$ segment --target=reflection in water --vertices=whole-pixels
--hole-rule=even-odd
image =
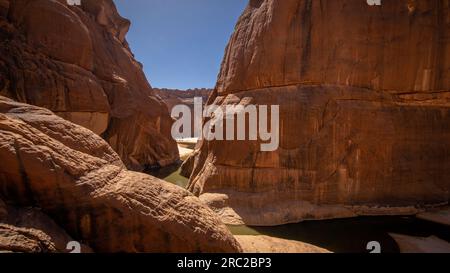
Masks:
[[[285,239],[299,241],[307,243],[327,249],[333,252],[342,253],[368,252],[366,248],[367,244],[372,241],[376,241],[380,243],[384,253],[395,253],[399,252],[398,246],[388,233],[395,233],[420,237],[427,237],[433,235],[450,242],[450,232],[446,226],[420,220],[414,217],[388,217],[365,217],[320,221],[308,221],[300,223],[273,227],[258,227],[236,226],[229,226],[229,228],[234,235],[265,235]],[[188,184],[188,179],[180,175],[180,169],[181,163],[155,171],[151,171],[150,174],[181,187],[186,188]]]

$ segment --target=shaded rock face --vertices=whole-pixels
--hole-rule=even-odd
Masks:
[[[38,207],[78,241],[87,243],[95,252],[239,252],[241,248],[226,227],[210,209],[201,203],[199,199],[183,189],[145,174],[128,171],[124,166],[118,155],[101,138],[90,131],[56,116],[49,110],[15,102],[0,96],[0,157],[3,162],[0,167],[0,197],[9,204],[16,207]],[[0,216],[9,213],[0,207]]]
[[[68,234],[46,215],[39,210],[34,208],[18,208],[7,206],[0,198],[0,252],[44,253],[69,253],[71,250],[67,248],[68,243],[74,241]],[[82,244],[80,251],[83,253],[90,253],[93,251],[88,247]]]
[[[233,105],[280,105],[280,148],[274,152],[260,152],[260,141],[204,141],[199,154],[189,162],[195,162],[190,181],[189,189],[217,211],[229,224],[274,225],[305,220],[385,214],[414,214],[427,205],[446,204],[450,198],[450,127],[450,60],[449,1],[383,1],[382,7],[370,6],[364,1],[255,0],[250,2],[240,19],[226,51],[217,86],[209,102],[222,106]]]
[[[0,94],[19,101],[47,108],[64,118],[87,128],[106,139],[128,167],[139,170],[147,166],[166,165],[175,162],[178,158],[176,143],[171,139],[170,132],[172,121],[163,102],[154,96],[139,63],[135,60],[125,38],[131,22],[119,16],[112,0],[85,0],[80,7],[66,5],[66,1],[36,0],[2,0],[0,4]]]

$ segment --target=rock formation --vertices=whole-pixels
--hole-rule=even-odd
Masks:
[[[178,153],[176,144],[170,135],[172,121],[163,102],[154,96],[143,72],[141,64],[136,61],[128,46],[125,36],[130,26],[130,22],[119,15],[112,0],[83,0],[80,6],[68,6],[66,0],[0,0],[0,94],[22,102],[47,108],[64,118],[88,128],[104,138],[121,157],[125,164],[132,169],[141,170],[148,166],[165,166],[178,160]]]
[[[450,228],[450,207],[446,207],[439,210],[432,210],[418,214],[417,217],[418,218],[422,220],[428,221],[440,224],[449,226]]]
[[[450,65],[450,39],[449,2],[442,0],[435,1],[417,0],[383,1],[381,6],[369,6],[364,0],[282,0],[252,0],[240,18],[227,48],[216,88],[209,101],[220,106],[233,105],[280,105],[280,148],[274,152],[260,152],[260,141],[204,141],[196,158],[188,189],[200,197],[231,223],[244,223],[252,225],[274,225],[316,219],[386,214],[414,214],[429,205],[447,204],[450,198]]]
[[[128,171],[118,156],[105,141],[90,131],[56,116],[49,110],[16,102],[0,96],[0,157],[2,161],[0,168],[0,196],[8,205],[16,207],[33,207],[41,209],[43,213],[49,216],[75,239],[87,244],[97,252],[238,252],[241,248],[226,227],[211,210],[201,203],[199,199],[183,189],[145,174]],[[45,229],[34,231],[24,238],[20,237],[30,248],[12,248],[12,250],[28,251],[58,251]],[[0,225],[0,250],[11,250],[4,246],[10,242],[9,237],[23,234],[20,224],[15,227]],[[8,212],[3,204],[0,208],[0,221]]]
[[[244,253],[277,253],[284,254],[307,253],[331,253],[328,250],[305,243],[290,240],[286,240],[267,236],[247,236],[241,235],[235,237],[241,245],[243,249]]]
[[[389,234],[395,240],[399,247],[401,253],[427,253],[431,254],[444,253],[450,253],[450,244],[447,242],[435,236],[431,236],[426,238],[422,237],[416,237],[404,235],[396,234]]]
[[[197,97],[202,98],[203,102],[206,103],[213,90],[214,89],[208,89],[204,88],[198,89],[186,89],[188,90],[170,89],[163,88],[161,89],[157,88],[153,88],[153,92],[165,103],[168,109],[169,113],[170,113],[173,107],[180,104],[191,106],[193,111],[194,98]]]
[[[199,158],[199,154],[200,150],[198,149],[197,149],[189,156],[185,159],[181,166],[180,175],[187,178],[191,178],[190,177],[193,172],[194,167],[199,163],[197,162],[196,162]]]
[[[153,90],[156,95],[165,103],[168,109],[169,113],[171,113],[173,108],[177,105],[185,105],[189,107],[191,111],[192,115],[191,124],[192,125],[191,130],[192,134],[191,137],[195,137],[194,126],[194,98],[201,98],[204,106],[207,102],[209,97],[213,90],[211,89],[204,89],[206,88],[198,89],[179,90],[175,89],[158,89],[154,88]]]

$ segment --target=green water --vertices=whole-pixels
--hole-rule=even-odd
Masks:
[[[146,172],[158,178],[179,186],[183,188],[185,188],[188,186],[189,180],[188,178],[181,176],[181,169],[182,161],[177,162],[177,163],[167,167],[153,170],[148,170],[150,171]],[[190,143],[179,143],[179,146],[182,147],[193,150],[195,149],[196,144]],[[187,158],[182,158],[183,161]]]
[[[382,247],[382,251],[386,253],[398,253],[399,249],[396,243],[389,235],[389,233],[395,233],[420,237],[427,237],[433,235],[445,240],[450,241],[450,230],[446,226],[420,220],[414,217],[360,217],[358,218],[343,219],[320,221],[306,221],[301,223],[270,227],[229,226],[230,231],[235,235],[265,235],[285,239],[303,242],[327,249],[333,252],[342,253],[360,253],[367,252],[366,247],[368,242],[375,241],[379,242]],[[180,175],[180,168],[181,164],[176,164],[172,166],[155,172],[151,172],[152,175],[181,187],[186,188],[188,184],[188,179]]]
[[[178,163],[168,167],[163,168],[156,170],[149,171],[149,175],[150,174],[158,178],[179,186],[185,189],[188,185],[189,179],[184,177],[180,175],[181,171],[181,166],[182,162],[178,162]]]

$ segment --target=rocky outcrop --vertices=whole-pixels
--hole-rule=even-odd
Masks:
[[[447,204],[450,198],[450,160],[447,155],[450,148],[450,73],[449,5],[447,1],[383,1],[382,6],[368,6],[366,1],[352,0],[335,1],[289,0],[252,0],[240,18],[226,51],[216,88],[209,102],[224,107],[230,105],[280,105],[280,146],[275,152],[261,152],[260,141],[204,141],[196,158],[190,181],[189,189],[221,214],[227,222],[254,225],[275,225],[305,220],[385,214],[415,214],[428,205]]]
[[[68,6],[66,0],[1,0],[0,8],[0,94],[22,102],[47,108],[64,118],[83,126],[102,136],[121,157],[127,166],[140,171],[147,166],[165,166],[178,160],[177,146],[170,134],[172,121],[163,102],[154,96],[139,63],[134,58],[125,38],[131,22],[119,16],[112,0],[82,0],[80,6]]]
[[[78,241],[87,243],[95,252],[239,252],[240,247],[226,227],[209,208],[202,204],[199,199],[183,189],[145,174],[128,171],[124,166],[119,157],[102,139],[88,130],[56,116],[49,110],[15,102],[0,96],[0,157],[2,161],[0,168],[0,195],[7,204],[18,207],[38,207]],[[46,246],[45,250],[55,250]]]
[[[300,242],[296,241],[287,240],[266,236],[246,236],[241,235],[235,237],[241,245],[243,249],[244,253],[277,253],[281,254],[316,253],[331,253],[328,250],[305,243]]]

